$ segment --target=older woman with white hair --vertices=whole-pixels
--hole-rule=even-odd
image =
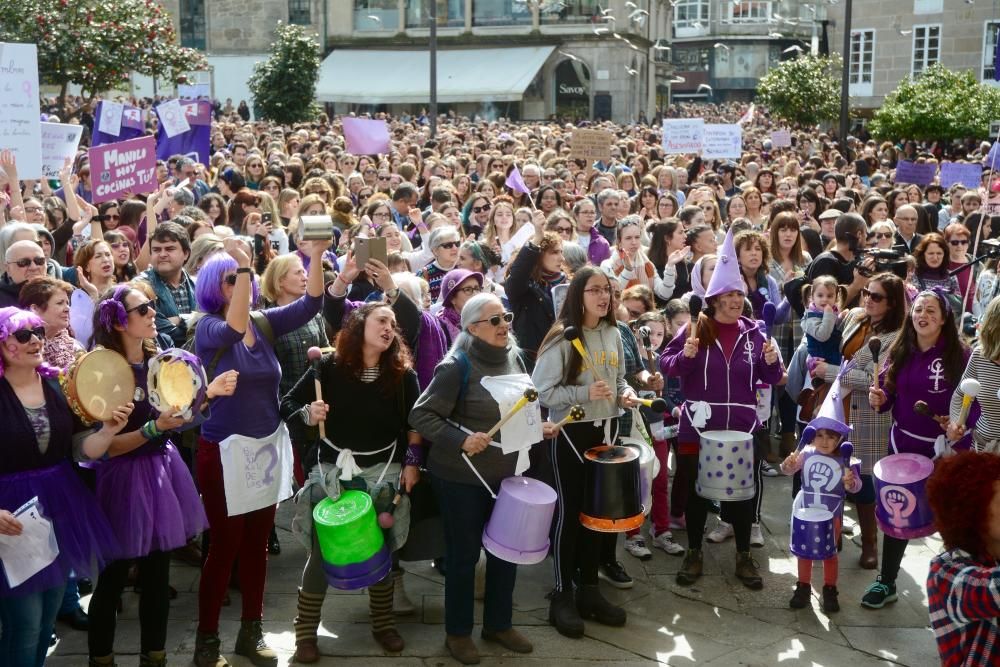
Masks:
[[[420,270],[417,275],[427,281],[430,287],[432,300],[436,301],[439,297],[443,278],[449,271],[457,266],[461,242],[461,238],[457,229],[449,226],[436,227],[430,234],[428,241],[428,245],[434,257],[432,261]]]
[[[480,382],[482,378],[526,373],[510,324],[513,317],[494,294],[479,294],[468,299],[461,312],[461,330],[410,414],[410,424],[425,438],[432,441],[428,466],[444,522],[446,549],[445,613],[446,645],[453,657],[463,664],[479,663],[479,652],[471,638],[474,622],[475,571],[482,544],[481,536],[495,504],[487,485],[497,490],[502,480],[515,474],[517,456],[504,455],[501,449],[489,445],[500,437],[485,434],[500,418],[499,405]],[[483,638],[519,653],[531,653],[533,645],[512,626],[512,596],[518,567],[487,552]]]

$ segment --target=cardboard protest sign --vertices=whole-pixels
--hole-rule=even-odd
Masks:
[[[164,130],[168,139],[188,131],[190,127],[184,113],[179,100],[175,99],[162,103],[156,107],[157,114],[159,118],[160,125]]]
[[[772,148],[780,148],[791,147],[791,132],[787,130],[778,130],[771,133],[771,138]]]
[[[940,170],[940,185],[946,189],[957,182],[968,188],[975,188],[979,187],[983,169],[980,164],[972,163],[962,163],[942,162]]]
[[[73,161],[76,155],[82,133],[83,126],[53,123],[41,123],[41,154],[43,178],[57,178],[67,159]]]
[[[344,117],[342,121],[346,147],[349,153],[357,155],[371,155],[384,154],[390,152],[390,138],[388,126],[384,120],[378,119],[369,119]]]
[[[9,149],[14,153],[19,179],[37,179],[42,177],[40,112],[38,82],[37,49],[34,44],[0,43],[0,150]]]
[[[156,141],[151,135],[135,139],[91,148],[89,154],[93,200],[94,204],[119,198],[126,193],[140,193],[156,191],[157,187],[155,176],[156,162]]]
[[[609,163],[611,158],[611,147],[613,136],[611,132],[605,130],[577,128],[572,131],[570,142],[570,158],[580,160],[589,165],[595,162]]]
[[[715,159],[726,158],[739,159],[742,154],[742,127],[737,124],[705,124],[704,129],[702,155],[703,159]]]
[[[106,132],[103,124],[104,114],[104,105],[109,103],[101,100],[97,106],[94,116],[94,126],[91,145],[96,146],[104,144],[111,144],[136,138],[143,135],[145,129],[143,119],[142,110],[137,107],[125,104],[122,111],[120,121],[117,127],[111,127],[107,129],[118,129],[117,133]]]
[[[924,186],[933,182],[937,169],[937,165],[932,163],[917,163],[909,161],[901,161],[897,164],[894,181],[897,184],[915,184],[920,186]]]
[[[702,149],[704,128],[705,124],[703,119],[663,119],[663,132],[662,147],[667,154],[677,154],[700,153]]]

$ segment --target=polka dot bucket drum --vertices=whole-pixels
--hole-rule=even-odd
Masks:
[[[834,521],[833,514],[827,509],[806,507],[794,509],[792,516],[790,540],[790,550],[793,555],[806,560],[827,560],[836,554],[836,541],[834,533]]]
[[[752,434],[736,431],[706,431],[701,433],[696,491],[702,498],[723,501],[739,501],[751,499],[754,494],[753,473],[754,455]]]

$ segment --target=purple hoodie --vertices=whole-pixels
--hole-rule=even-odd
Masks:
[[[688,336],[688,326],[683,327],[666,347],[659,360],[660,368],[664,376],[679,377],[681,384],[681,391],[686,401],[679,424],[679,443],[699,443],[699,436],[690,419],[691,403],[702,401],[709,403],[712,413],[703,430],[733,430],[751,433],[760,426],[756,414],[756,383],[775,385],[781,380],[783,369],[780,362],[769,365],[763,361],[763,348],[766,338],[753,320],[742,316],[738,322],[740,331],[732,357],[727,359],[718,340],[710,348],[701,348],[695,358],[686,358],[683,353],[684,344]]]

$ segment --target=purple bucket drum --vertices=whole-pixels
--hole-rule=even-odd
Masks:
[[[793,510],[791,523],[790,546],[791,553],[799,558],[809,560],[826,560],[837,554],[836,541],[834,533],[834,514],[828,510],[816,507],[801,507]]]
[[[700,434],[698,473],[696,484],[696,493],[704,499],[724,501],[741,501],[753,498],[755,491],[753,480],[753,465],[754,461],[753,436],[748,432],[728,431],[705,431]]]
[[[934,470],[934,463],[926,456],[910,453],[888,455],[876,463],[873,470],[876,488],[876,517],[880,527],[885,534],[898,539],[914,539],[934,534],[933,514],[926,495],[926,482]]]
[[[521,476],[514,476],[503,480],[492,512],[482,537],[484,547],[488,552],[505,561],[522,565],[535,564],[545,559],[549,549],[549,533],[558,495],[551,487],[541,481]]]

